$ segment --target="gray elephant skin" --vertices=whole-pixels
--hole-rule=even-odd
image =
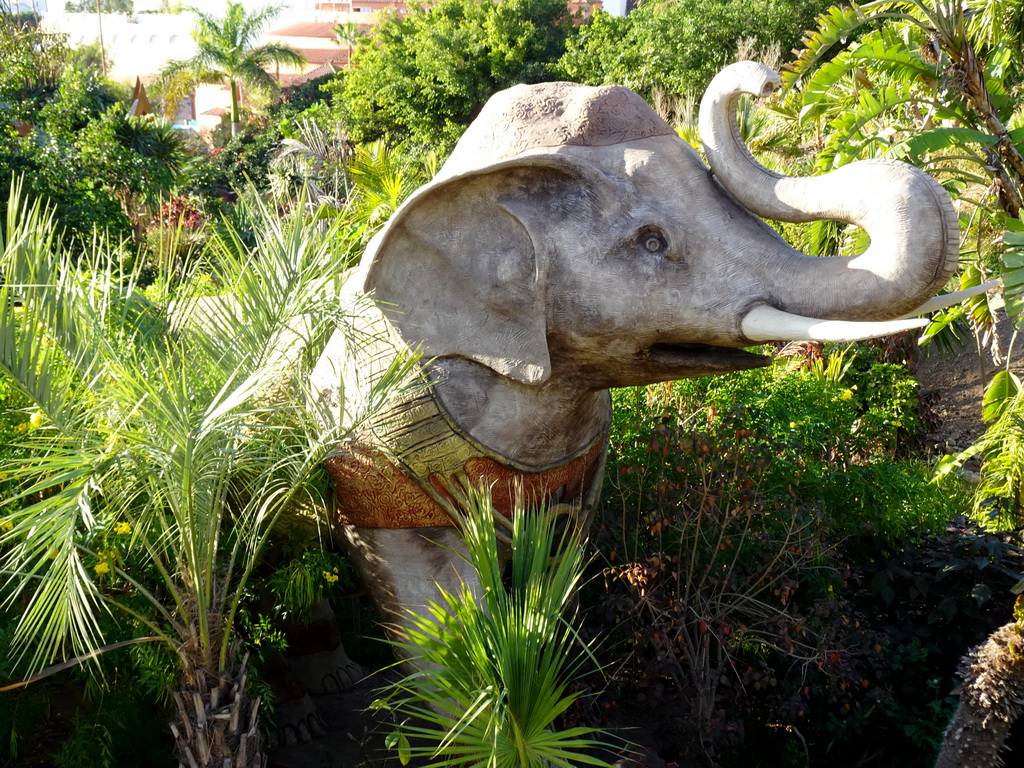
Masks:
[[[492,487],[498,513],[510,516],[517,491],[529,502],[573,505],[582,528],[598,495],[610,421],[609,389],[749,369],[770,361],[741,349],[761,342],[792,339],[855,340],[921,326],[924,321],[907,319],[942,288],[958,265],[958,219],[945,191],[928,174],[893,161],[861,161],[816,178],[790,178],[767,171],[753,159],[739,137],[735,106],[741,94],[768,95],[780,82],[772,70],[747,61],[722,70],[701,102],[700,127],[710,169],[640,97],[619,86],[594,88],[565,83],[522,85],[494,95],[468,130],[439,174],[406,201],[372,242],[347,285],[370,343],[351,344],[350,334],[335,334],[313,372],[313,384],[340,413],[355,410],[396,354],[422,351],[422,372],[432,385],[388,402],[327,462],[337,490],[336,520],[344,527],[347,547],[384,621],[400,631],[408,611],[420,612],[440,587],[452,591],[476,581],[460,554],[464,549],[452,518],[459,512],[451,487],[461,478]],[[792,222],[831,219],[863,226],[871,238],[869,250],[854,257],[817,258],[795,251],[758,216]]]

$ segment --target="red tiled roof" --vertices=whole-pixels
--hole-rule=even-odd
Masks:
[[[323,65],[329,62],[337,65],[342,66],[347,62],[348,56],[348,51],[340,49],[325,49],[295,48],[306,60],[307,64]]]
[[[335,23],[321,22],[301,22],[273,31],[267,34],[277,37],[302,37],[332,39],[336,37],[333,29],[336,25]]]
[[[308,72],[297,75],[281,75],[281,86],[286,87],[297,86],[325,76],[334,74],[340,69],[332,63],[328,62]]]

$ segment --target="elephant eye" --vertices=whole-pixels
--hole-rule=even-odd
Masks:
[[[668,248],[667,240],[661,231],[653,228],[641,231],[638,235],[637,242],[648,252],[654,254],[658,254],[666,252]]]

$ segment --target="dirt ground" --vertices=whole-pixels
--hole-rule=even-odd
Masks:
[[[946,357],[930,347],[911,368],[921,385],[922,393],[934,393],[938,398],[933,407],[941,420],[937,429],[925,435],[926,448],[931,453],[940,455],[964,450],[983,434],[985,427],[982,417],[982,406],[985,387],[994,372],[1006,366],[1005,360],[993,360],[992,344],[988,342],[981,356],[973,339],[954,355]],[[996,347],[1005,359],[1008,353],[1012,354],[1010,369],[1019,376],[1024,377],[1024,339],[1018,339],[1011,351],[1012,328],[1005,315],[1000,310],[998,316]]]
[[[349,692],[313,698],[313,702],[328,728],[328,733],[305,744],[281,745],[269,750],[270,768],[397,768],[399,761],[388,755],[384,745],[386,737],[394,729],[385,713],[368,709],[385,681],[379,673],[361,682]],[[1006,364],[993,359],[990,345],[979,362],[978,348],[972,343],[946,358],[934,350],[925,352],[912,368],[922,387],[922,392],[935,394],[934,409],[942,421],[935,430],[924,435],[928,453],[940,455],[965,449],[983,433],[982,406],[985,384],[992,373]],[[1012,330],[1003,315],[998,327],[999,347],[1005,355],[1010,349]],[[1011,370],[1024,378],[1024,340],[1013,351]]]

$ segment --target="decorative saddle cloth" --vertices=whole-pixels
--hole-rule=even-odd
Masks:
[[[456,525],[446,508],[458,507],[448,490],[460,475],[479,488],[490,488],[495,509],[510,518],[520,493],[525,504],[579,504],[600,471],[607,437],[602,435],[577,454],[556,465],[544,468],[526,467],[501,456],[475,441],[453,422],[429,387],[396,398],[361,427],[325,462],[335,484],[340,522],[371,528],[409,528]]]

